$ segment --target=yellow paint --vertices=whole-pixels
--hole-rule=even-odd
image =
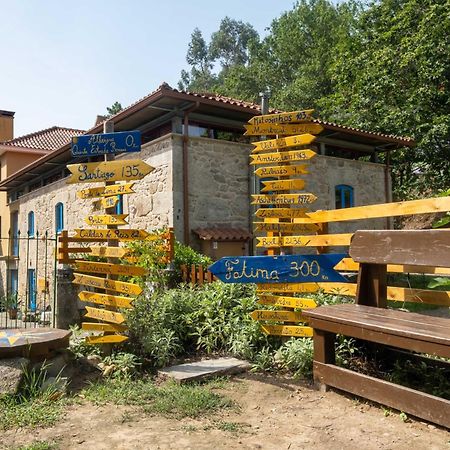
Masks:
[[[249,314],[252,319],[256,321],[261,321],[259,320],[267,321],[296,322],[304,322],[305,320],[301,313],[289,311],[282,311],[276,310],[278,311],[266,310],[255,310]]]
[[[307,293],[317,292],[320,288],[319,283],[263,283],[261,284],[257,284],[257,293],[276,292],[284,292],[289,293],[300,292]],[[326,282],[321,284],[327,284]]]
[[[108,186],[82,189],[77,192],[77,196],[81,199],[89,199],[93,198],[102,197],[112,196],[120,194],[131,194],[136,192],[132,189],[135,183],[128,183],[124,184],[117,184]]]
[[[363,206],[333,210],[312,212],[308,214],[307,218],[303,219],[301,223],[317,223],[353,220],[360,220],[383,217],[392,217],[397,216],[450,211],[450,196],[442,197],[408,201],[393,203],[380,204]]]
[[[315,152],[309,149],[296,150],[281,152],[250,155],[251,159],[250,164],[255,165],[259,164],[284,163],[299,161],[304,161],[313,158],[316,154]]]
[[[74,279],[72,282],[75,284],[79,284],[102,289],[120,292],[130,295],[138,295],[142,293],[142,289],[140,286],[130,283],[113,280],[76,273],[74,273]]]
[[[115,214],[113,215],[90,215],[84,219],[87,225],[125,225],[129,223],[125,220],[128,216],[128,214]]]
[[[84,317],[91,318],[104,321],[118,324],[122,324],[125,320],[125,318],[123,314],[117,312],[111,311],[104,309],[100,309],[87,306],[85,307],[87,312]]]
[[[103,198],[100,200],[94,201],[92,205],[93,205],[94,210],[99,210],[103,208],[111,208],[115,206],[118,202],[118,198],[119,197],[115,196],[113,197],[109,197]]]
[[[317,138],[311,134],[302,134],[300,135],[287,137],[269,140],[254,142],[255,147],[252,151],[253,154],[258,153],[262,151],[275,150],[281,148],[285,148],[298,146],[307,145],[313,142]]]
[[[285,179],[287,180],[261,181],[264,186],[261,190],[261,192],[279,191],[292,190],[300,190],[304,189],[305,185],[305,181],[300,179]]]
[[[131,250],[123,247],[117,247],[95,246],[90,246],[91,253],[90,254],[94,256],[103,257],[114,257],[121,258],[131,253]]]
[[[346,234],[322,235],[296,236],[275,237],[271,238],[259,237],[256,239],[258,240],[257,247],[268,247],[266,246],[275,247],[304,247],[333,246],[349,246],[352,235],[352,233],[344,233]]]
[[[310,204],[317,200],[317,198],[314,194],[310,193],[300,193],[298,194],[278,194],[270,195],[266,194],[258,195],[251,195],[252,200],[251,205],[299,205]]]
[[[102,182],[123,181],[140,180],[155,169],[141,160],[116,160],[114,161],[106,161],[89,163],[73,164],[67,166],[67,168],[72,174],[67,181],[68,184],[77,183],[89,183]]]
[[[84,330],[90,331],[107,332],[123,332],[128,330],[128,327],[123,325],[115,324],[111,324],[92,322],[83,322],[80,327]]]
[[[87,336],[86,339],[86,343],[91,345],[98,344],[119,343],[121,343],[130,339],[126,336],[119,335],[115,334],[117,335],[95,336]]]
[[[267,218],[301,218],[305,217],[307,209],[303,208],[261,208],[256,211],[255,214],[257,217],[266,219]]]
[[[260,295],[258,301],[259,304],[276,306],[279,307],[297,308],[302,309],[314,308],[317,306],[316,302],[312,299],[293,297],[284,296],[264,295]]]
[[[301,337],[312,337],[313,333],[313,329],[311,327],[299,326],[274,325],[261,325],[262,330],[265,334],[270,335],[286,336]]]
[[[244,125],[246,131],[243,135],[250,135],[254,136],[261,135],[298,135],[304,133],[317,134],[321,133],[324,129],[321,125],[313,123],[296,124],[264,123],[265,124],[253,125]]]
[[[44,278],[38,278],[37,280],[37,284],[38,292],[44,292],[42,293],[48,292],[49,288],[48,280],[47,280]]]
[[[290,112],[274,114],[255,116],[250,119],[247,123],[254,125],[269,124],[273,124],[298,123],[307,122],[312,120],[311,115],[314,110],[310,109],[308,110],[294,111]]]
[[[287,165],[264,167],[259,168],[254,171],[255,175],[259,177],[274,177],[287,176],[308,174],[307,165],[305,164],[298,165]]]
[[[280,222],[276,223],[264,222],[254,222],[255,231],[259,231],[284,232],[315,232],[320,228],[314,224],[304,224],[292,223]]]
[[[77,238],[90,239],[94,240],[101,239],[105,239],[125,241],[140,240],[144,240],[151,236],[149,233],[144,230],[136,229],[75,229],[76,235],[73,237]]]
[[[113,307],[129,309],[133,307],[132,304],[133,298],[97,293],[86,291],[81,291],[78,295],[78,297],[81,301],[94,303],[101,304]]]
[[[133,276],[140,276],[144,275],[148,272],[145,268],[137,266],[119,264],[105,263],[86,261],[76,261],[75,264],[76,271],[87,272],[116,275]]]

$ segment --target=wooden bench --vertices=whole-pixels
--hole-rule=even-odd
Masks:
[[[387,309],[387,264],[444,267],[450,267],[450,230],[398,231],[358,231],[353,237],[350,248],[350,255],[355,261],[360,263],[356,299],[356,304],[345,304],[320,307],[302,312],[314,329],[314,380],[322,389],[331,386],[408,413],[446,427],[450,429],[450,401],[370,376],[336,366],[335,361],[335,336],[339,334],[404,350],[450,358],[450,319],[403,311]]]

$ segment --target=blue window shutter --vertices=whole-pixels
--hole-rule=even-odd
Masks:
[[[117,195],[118,201],[115,207],[115,214],[123,214],[123,195],[121,194]]]
[[[63,231],[64,227],[64,209],[63,204],[60,202],[56,204],[55,209],[55,225],[56,233],[59,233]]]
[[[352,186],[346,185],[336,185],[335,188],[335,208],[338,209],[352,207],[354,206],[354,190]]]
[[[35,231],[35,216],[33,211],[30,211],[28,214],[28,236],[30,237],[34,237]]]

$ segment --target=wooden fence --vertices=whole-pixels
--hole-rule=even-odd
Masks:
[[[197,285],[201,285],[205,283],[211,283],[217,279],[209,270],[205,270],[202,265],[192,265],[189,267],[183,264],[181,267],[182,278],[183,282],[192,284]]]

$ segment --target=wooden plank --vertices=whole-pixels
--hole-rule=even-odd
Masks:
[[[301,150],[296,150],[290,151],[269,153],[250,155],[251,158],[250,165],[280,163],[285,163],[308,160],[316,156],[316,153],[310,149],[303,149]]]
[[[126,336],[120,335],[114,334],[116,335],[96,336],[87,336],[86,339],[86,343],[91,345],[100,344],[121,343],[127,341],[129,338]]]
[[[144,240],[151,237],[151,234],[144,230],[138,229],[75,229],[76,234],[75,237],[77,238],[90,239],[94,240],[102,239],[126,241],[140,240]]]
[[[111,322],[117,324],[121,324],[125,322],[125,318],[123,314],[114,311],[110,311],[105,309],[94,308],[89,306],[85,306],[87,312],[84,317],[91,318],[108,322]]]
[[[450,196],[445,197],[441,197],[392,203],[370,205],[326,211],[319,211],[308,213],[308,217],[302,220],[303,223],[315,223],[332,222],[354,220],[361,220],[374,218],[389,217],[429,213],[444,212],[450,211]]]
[[[135,284],[113,280],[76,273],[74,273],[74,279],[72,282],[75,284],[79,284],[102,289],[120,292],[130,295],[138,295],[142,293],[142,288]]]
[[[132,304],[133,298],[126,297],[122,296],[118,296],[107,294],[98,293],[87,291],[82,291],[78,293],[78,297],[81,301],[95,303],[113,307],[118,308],[124,308],[129,309],[133,307]]]
[[[244,135],[256,136],[261,135],[267,136],[274,135],[298,135],[304,133],[317,134],[321,133],[324,129],[321,125],[313,123],[295,124],[266,123],[265,124],[253,125],[244,125],[246,130]]]
[[[259,295],[258,302],[259,304],[276,306],[279,307],[297,308],[302,309],[314,308],[317,306],[316,302],[312,299],[303,298],[295,297],[282,296],[268,295]]]
[[[123,181],[140,180],[153,171],[153,167],[140,160],[122,159],[121,160],[96,162],[91,163],[71,164],[67,165],[67,169],[73,174],[67,180],[67,184],[80,183],[109,182],[116,181]]]
[[[128,327],[124,326],[125,325],[114,324],[110,324],[94,322],[84,322],[80,325],[82,329],[87,331],[110,332],[123,332],[128,330]]]
[[[325,364],[315,361],[314,364],[314,378],[322,383],[388,406],[432,422],[445,427],[450,428],[450,401],[405,387],[372,377],[329,364]]]
[[[261,325],[261,328],[264,333],[268,335],[288,336],[297,337],[313,337],[313,330],[311,327],[301,326],[272,325],[263,324],[265,325]]]
[[[257,294],[261,293],[272,292],[285,292],[289,293],[300,292],[307,293],[317,292],[320,288],[319,283],[266,283],[262,284],[257,284]],[[320,283],[325,285],[328,283]],[[345,283],[339,283],[344,285]],[[335,284],[340,284],[338,283],[332,283]]]
[[[110,257],[121,258],[126,256],[130,254],[131,250],[127,248],[121,247],[116,247],[96,246],[90,246],[91,255],[101,257]]]
[[[300,224],[293,222],[253,222],[254,227],[255,227],[254,231],[258,231],[285,232],[300,232],[304,233],[309,232],[316,232],[319,228],[316,224]]]
[[[75,264],[76,271],[87,272],[116,275],[133,276],[140,276],[144,275],[148,272],[145,268],[133,265],[116,264],[85,261],[78,260]]]
[[[286,176],[301,175],[308,174],[307,165],[305,164],[301,164],[299,165],[282,165],[265,167],[261,167],[255,170],[254,174],[259,177],[277,177]]]
[[[125,225],[129,223],[125,220],[128,216],[128,214],[112,214],[110,215],[90,215],[84,219],[86,224],[91,225]]]
[[[311,115],[314,111],[312,108],[307,110],[303,110],[281,113],[255,116],[250,119],[248,123],[253,125],[270,124],[281,123],[279,124],[291,123],[308,122],[312,120]]]
[[[257,194],[251,195],[252,200],[251,205],[301,205],[310,204],[317,200],[317,198],[314,194],[310,193],[300,193],[298,194],[276,194],[272,195],[264,194],[261,195]]]
[[[352,244],[349,252],[354,261],[367,263],[384,264],[406,264],[423,265],[439,267],[448,267],[450,260],[450,229],[443,230],[398,230],[360,231],[356,232],[352,240]]]
[[[92,205],[93,205],[93,209],[96,211],[103,209],[105,209],[115,207],[118,202],[118,198],[117,196],[113,196],[111,197],[107,197],[100,200],[94,201]]]
[[[305,322],[306,320],[304,316],[298,312],[287,311],[273,310],[255,310],[249,314],[252,319],[256,321],[270,321],[293,322]]]
[[[303,208],[260,208],[254,213],[257,217],[266,219],[267,218],[300,218],[305,217],[307,209]]]
[[[346,246],[350,244],[352,233],[347,233],[345,234],[323,235],[297,236],[273,237],[257,237],[257,247],[306,247],[329,246]]]
[[[261,181],[264,186],[261,190],[262,193],[273,191],[299,190],[304,189],[305,185],[305,181],[300,179],[283,179],[285,180],[265,181]]]
[[[134,183],[127,183],[125,184],[118,184],[100,187],[90,188],[84,188],[77,192],[77,196],[81,199],[89,199],[94,198],[111,196],[129,194],[136,193],[133,189]]]
[[[275,150],[281,148],[286,148],[311,144],[316,138],[313,134],[301,134],[299,135],[282,138],[260,141],[251,143],[255,146],[252,152],[254,154],[262,151]]]
[[[391,273],[422,273],[444,275],[450,275],[450,268],[439,268],[432,266],[401,265],[397,265],[387,264],[387,271]],[[345,258],[335,266],[335,269],[339,271],[359,271],[359,263],[355,262],[352,258]]]

